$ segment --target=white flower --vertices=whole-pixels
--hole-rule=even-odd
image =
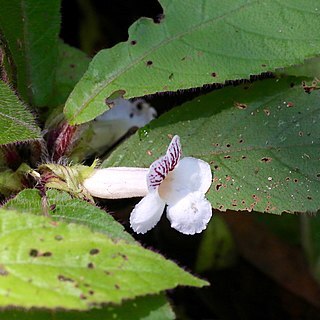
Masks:
[[[90,147],[98,153],[105,150],[116,142],[127,133],[130,128],[141,128],[147,124],[157,116],[156,110],[152,107],[143,99],[138,99],[133,101],[120,98],[118,98],[111,101],[113,107],[95,119],[91,124],[94,137],[90,143]]]
[[[109,101],[112,106],[112,108],[96,118],[92,121],[83,126],[80,139],[76,141],[72,152],[71,159],[75,162],[79,162],[86,158],[93,156],[93,155],[100,156],[121,139],[130,129],[143,127],[151,121],[157,116],[156,110],[152,107],[143,99],[129,100],[121,98],[117,98]]]
[[[167,150],[166,155],[152,163],[146,177],[148,190],[148,194],[136,205],[130,216],[130,223],[133,230],[138,233],[145,233],[154,227],[160,219],[167,204],[167,216],[170,221],[173,228],[185,234],[193,234],[202,232],[206,227],[212,216],[212,210],[210,202],[205,198],[205,194],[208,190],[212,181],[212,174],[209,164],[202,160],[190,157],[186,157],[180,160],[181,154],[181,148],[179,136],[174,136]]]

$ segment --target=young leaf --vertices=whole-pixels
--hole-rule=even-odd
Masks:
[[[31,104],[38,106],[43,106],[48,102],[52,92],[58,53],[58,36],[60,25],[60,0],[49,1],[43,0],[13,0],[11,1],[2,1],[0,13],[0,29],[2,36],[6,42],[5,49],[12,58],[12,69],[15,69],[16,73],[16,83],[19,94],[24,100]]]
[[[0,144],[5,144],[23,141],[27,141],[40,138],[40,128],[36,126],[35,121],[32,115],[25,107],[14,93],[4,82],[0,80],[0,129],[1,127],[0,136]]]
[[[319,24],[318,1],[303,2],[295,0],[284,1],[249,1],[245,0],[229,1],[213,1],[177,0],[173,1],[161,0],[164,12],[164,16],[158,24],[149,19],[142,18],[130,27],[128,41],[98,53],[91,63],[88,70],[69,97],[65,107],[65,115],[70,124],[78,124],[91,120],[106,110],[105,99],[117,91],[124,92],[127,98],[167,91],[196,87],[211,83],[222,83],[226,80],[248,78],[252,75],[303,62],[305,58],[317,55],[320,49],[320,41],[314,26]]]
[[[41,200],[41,197],[37,189],[25,189],[18,194],[15,198],[9,200],[3,207],[7,209],[21,211],[39,215],[43,214],[46,212],[56,221],[62,221],[71,222],[88,226],[91,230],[104,233],[113,239],[122,239],[130,242],[134,242],[133,238],[125,231],[122,225],[114,220],[111,215],[93,205],[82,200],[71,197],[68,193],[56,190],[48,190],[46,194],[47,202],[44,208],[44,204]]]
[[[153,252],[145,249],[139,245],[120,240],[115,241],[100,233],[94,233],[86,227],[73,224],[66,224],[62,222],[55,222],[47,218],[28,214],[23,214],[0,209],[0,253],[2,251],[0,269],[0,306],[34,307],[59,308],[82,310],[86,310],[103,303],[120,303],[125,299],[132,299],[139,296],[156,293],[182,285],[201,287],[208,283],[195,277],[185,271],[172,262]]]
[[[163,294],[159,294],[161,295],[140,297],[133,300],[124,302],[119,306],[106,306],[100,309],[96,309],[88,311],[57,311],[31,310],[27,311],[23,310],[8,310],[0,311],[1,320],[10,320],[14,319],[25,320],[86,320],[108,320],[112,319],[123,320],[133,319],[146,320],[173,320],[175,317],[170,305]]]
[[[319,165],[320,143],[320,111],[319,104],[320,92],[316,91],[308,95],[301,88],[301,79],[287,78],[282,80],[276,79],[260,81],[250,85],[243,85],[236,88],[229,87],[198,98],[174,109],[153,122],[119,147],[102,166],[133,166],[146,167],[165,151],[169,141],[168,135],[180,134],[184,154],[205,160],[211,164],[214,176],[213,184],[207,196],[213,207],[223,211],[227,209],[255,211],[280,214],[284,211],[291,212],[316,212],[320,207],[320,174]]]

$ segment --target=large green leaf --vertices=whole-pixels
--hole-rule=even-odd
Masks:
[[[320,93],[305,94],[301,86],[301,79],[287,78],[282,80],[276,79],[260,81],[252,85],[245,85],[235,88],[229,87],[198,98],[180,107],[174,109],[153,122],[118,148],[102,166],[133,166],[146,167],[166,150],[169,140],[168,135],[180,134],[185,155],[200,158],[210,163],[214,174],[213,184],[208,194],[213,207],[223,211],[227,209],[240,210],[252,210],[279,214],[284,211],[295,212],[317,211],[320,207],[320,168],[319,164],[320,144],[320,108],[319,104]]]
[[[4,82],[0,80],[0,144],[5,144],[36,139],[40,138],[40,128],[36,126],[33,116],[25,107],[14,93]]]
[[[120,89],[127,98],[167,91],[196,87],[211,83],[221,83],[229,79],[247,78],[251,75],[303,62],[304,58],[317,55],[320,51],[320,39],[313,28],[320,23],[319,4],[317,0],[301,1],[297,0],[283,1],[263,1],[241,0],[231,1],[161,0],[164,11],[164,17],[158,25],[149,19],[142,18],[129,28],[129,38],[127,42],[121,43],[112,48],[99,52],[93,60],[88,70],[69,97],[65,109],[65,114],[71,125],[89,121],[106,110],[105,99]]]
[[[137,320],[173,320],[175,317],[170,305],[166,300],[163,294],[162,295],[140,297],[130,301],[125,301],[121,306],[107,306],[102,308],[89,311],[57,311],[31,310],[27,311],[23,310],[8,310],[0,311],[0,316],[1,320],[11,320],[15,319],[20,320],[96,320],[111,320],[109,319],[124,320],[132,319]]]
[[[61,308],[85,310],[102,303],[120,303],[125,299],[131,299],[139,296],[158,293],[164,290],[173,288],[179,285],[186,285],[200,287],[208,283],[197,278],[186,272],[171,261],[166,260],[161,256],[138,245],[121,240],[113,240],[100,233],[94,233],[86,227],[73,224],[66,224],[62,222],[56,222],[44,217],[7,211],[0,209],[0,250],[1,254],[0,275],[0,306],[7,306]]]
[[[114,220],[111,215],[91,204],[77,198],[73,198],[66,192],[55,190],[48,190],[46,194],[47,201],[46,205],[42,200],[38,190],[32,189],[25,189],[18,194],[15,198],[9,200],[4,206],[7,209],[21,211],[39,215],[43,214],[46,212],[56,221],[62,220],[69,222],[86,225],[94,231],[102,232],[114,239],[122,239],[127,241],[134,242],[133,238],[126,232],[124,230],[123,226]]]
[[[5,42],[4,46],[6,51],[10,54],[12,63],[11,67],[15,70],[18,91],[21,97],[30,103],[39,106],[45,105],[48,101],[52,92],[58,55],[58,37],[60,26],[60,0],[12,0],[8,1],[1,1],[0,20],[0,32]]]

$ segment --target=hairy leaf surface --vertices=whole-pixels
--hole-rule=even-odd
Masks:
[[[40,138],[40,128],[36,124],[33,116],[22,103],[14,93],[4,82],[0,80],[0,144],[5,144],[26,141]]]

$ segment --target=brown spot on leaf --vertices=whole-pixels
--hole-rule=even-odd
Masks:
[[[115,289],[119,290],[120,288],[121,287],[117,284],[115,284]]]
[[[304,134],[303,131],[299,131],[298,134],[301,138]]]
[[[85,300],[88,298],[83,294],[80,294],[80,299]]]
[[[99,253],[101,251],[99,249],[93,248],[95,249],[91,249],[89,253],[91,254],[89,255],[95,255]]]
[[[120,257],[121,257],[125,260],[127,261],[128,259],[127,255],[124,254],[119,252],[120,253],[118,253]]]
[[[269,109],[265,109],[263,110],[266,115],[269,116],[270,114],[270,110]]]
[[[90,295],[94,295],[95,292],[93,290],[89,290],[88,292]]]
[[[152,151],[151,150],[147,150],[147,152],[146,153],[150,156],[152,156]]]
[[[70,278],[63,275],[58,275],[58,277],[57,277],[59,281],[68,282],[74,282],[74,280]]]
[[[287,105],[288,109],[289,108],[294,106],[294,103],[290,102],[288,102]]]
[[[136,40],[132,40],[130,43],[132,44],[130,45],[136,45],[137,43],[137,41]]]
[[[211,75],[212,77],[216,77],[217,76],[216,72],[212,72]]]
[[[217,184],[216,186],[216,190],[219,191],[219,190],[222,186],[222,184]]]
[[[168,80],[172,80],[174,76],[174,75],[175,74],[171,73],[168,78],[170,79]]]
[[[243,156],[241,157],[243,160],[247,158],[246,156]]]
[[[93,269],[94,268],[94,264],[91,262],[90,263],[89,262],[87,266],[89,269]]]
[[[262,157],[260,161],[266,163],[268,163],[272,161],[272,158],[268,157],[263,157],[263,159]]]
[[[227,144],[226,147],[228,148],[232,145],[229,144]]]
[[[52,256],[52,253],[50,252],[46,252],[42,253],[40,252],[36,249],[31,249],[29,252],[29,256],[34,257],[48,257]]]
[[[298,179],[296,178],[293,180],[296,184],[298,181]]]
[[[256,203],[260,201],[260,199],[257,195],[253,194],[252,197],[256,202]]]
[[[232,157],[230,155],[226,155],[225,157],[224,155],[224,159],[230,159]]]
[[[234,106],[239,109],[241,110],[245,110],[247,107],[247,105],[243,103],[235,102]]]
[[[146,62],[147,67],[148,66],[149,66],[153,65],[153,61],[149,60]]]
[[[58,241],[64,240],[63,239],[63,237],[61,235],[57,235],[53,238]]]
[[[245,140],[241,139],[240,138],[239,143],[243,143],[244,141]]]
[[[52,256],[52,252],[45,252],[41,255],[44,257],[48,257]]]
[[[312,197],[311,196],[307,196],[308,201],[309,200],[312,200]]]
[[[39,251],[35,249],[31,249],[29,252],[29,256],[34,257],[38,257],[39,253]]]

